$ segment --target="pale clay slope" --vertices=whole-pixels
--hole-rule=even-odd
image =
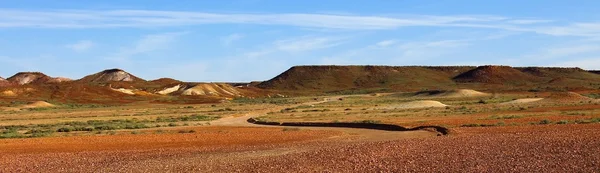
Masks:
[[[56,77],[51,79],[47,82],[50,83],[58,83],[71,81],[73,80],[68,78],[62,77]]]
[[[111,90],[122,93],[130,95],[134,95],[136,94],[132,91],[134,90],[122,88],[116,89],[111,88]]]
[[[157,94],[166,95],[170,94],[177,91],[181,88],[181,85],[178,85],[168,88],[162,90],[157,92]]]
[[[34,81],[40,77],[38,75],[30,74],[24,74],[22,75],[17,77],[16,81],[19,85],[23,85],[28,84]]]
[[[225,84],[222,84],[211,83],[207,84],[199,84],[191,88],[187,89],[183,91],[182,95],[198,95],[217,96],[239,96],[241,93],[234,88],[229,85]]]
[[[423,108],[442,107],[446,107],[449,106],[438,101],[428,100],[422,100],[420,101],[413,101],[390,106],[389,109],[404,109]]]
[[[49,103],[44,101],[35,101],[37,102],[33,102],[23,106],[20,108],[41,108],[50,107],[54,107],[55,105]]]
[[[133,81],[133,77],[126,72],[122,71],[117,71],[115,72],[107,73],[103,74],[96,79],[95,80],[94,82],[98,82],[115,81],[124,81],[128,82],[129,81]]]

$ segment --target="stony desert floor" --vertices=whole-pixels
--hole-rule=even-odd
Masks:
[[[600,166],[600,124],[595,110],[600,109],[596,100],[571,93],[559,97],[548,94],[510,93],[499,96],[457,97],[408,96],[395,94],[309,97],[233,101],[229,103],[193,105],[159,105],[139,104],[105,107],[94,106],[73,108],[65,105],[41,109],[6,109],[0,112],[3,139],[0,139],[0,172],[600,172]],[[392,131],[365,129],[321,127],[291,127],[260,125],[245,122],[249,117],[270,122],[348,122],[382,124],[393,124],[409,127],[426,125],[450,128],[450,134],[442,135],[432,130]],[[421,100],[435,101],[447,105],[442,107],[431,106],[427,101],[424,107],[403,108],[402,105]],[[518,102],[528,98],[544,98],[533,102]]]

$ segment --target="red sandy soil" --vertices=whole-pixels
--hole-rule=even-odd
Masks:
[[[234,163],[223,165],[223,169],[233,170],[247,168],[252,168],[261,172],[406,172],[596,172],[600,171],[600,142],[597,138],[600,134],[600,124],[591,124],[589,125],[557,125],[513,127],[473,128],[459,128],[457,135],[445,137],[412,139],[383,142],[369,142],[325,147],[319,150],[273,157],[262,158],[243,163]]]
[[[347,141],[336,138],[321,140],[305,141],[333,135],[332,132],[316,131],[285,131],[275,128],[229,128],[222,136],[221,127],[192,134],[137,135],[94,137],[80,137],[0,140],[0,172],[596,172],[600,171],[600,142],[597,138],[600,134],[600,124],[588,124],[586,125],[548,125],[512,127],[456,128],[453,135],[441,137],[406,139],[379,142],[357,141]]]
[[[165,158],[180,158],[183,162],[185,158],[197,155],[208,155],[212,153],[223,153],[238,152],[268,149],[291,143],[296,143],[329,137],[339,134],[340,132],[303,130],[299,131],[284,131],[280,128],[230,127],[202,127],[193,129],[197,132],[182,134],[153,134],[90,136],[60,137],[25,139],[8,139],[0,140],[0,172],[97,172],[94,170],[108,170],[117,165],[123,166],[128,162],[154,160]],[[153,165],[134,165],[141,168]]]

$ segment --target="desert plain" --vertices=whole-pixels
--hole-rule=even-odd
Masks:
[[[600,99],[600,74],[576,68],[515,68],[506,66],[454,67],[321,66],[297,66],[268,81],[245,83],[189,83],[166,78],[149,81],[138,78],[120,69],[107,70],[76,80],[49,77],[41,73],[19,73],[2,81],[0,101],[0,172],[596,172],[600,171]]]

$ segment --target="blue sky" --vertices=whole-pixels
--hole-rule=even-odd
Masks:
[[[480,65],[493,64],[517,66],[575,66],[587,69],[600,69],[600,1],[528,0],[359,0],[306,0],[302,1],[260,0],[201,1],[195,0],[161,1],[152,0],[138,1],[76,1],[6,0],[0,3],[0,77],[8,77],[19,71],[40,71],[52,76],[62,76],[76,79],[109,68],[121,68],[145,79],[168,77],[186,81],[250,81],[267,80],[295,65],[391,65],[395,66],[412,65]]]

